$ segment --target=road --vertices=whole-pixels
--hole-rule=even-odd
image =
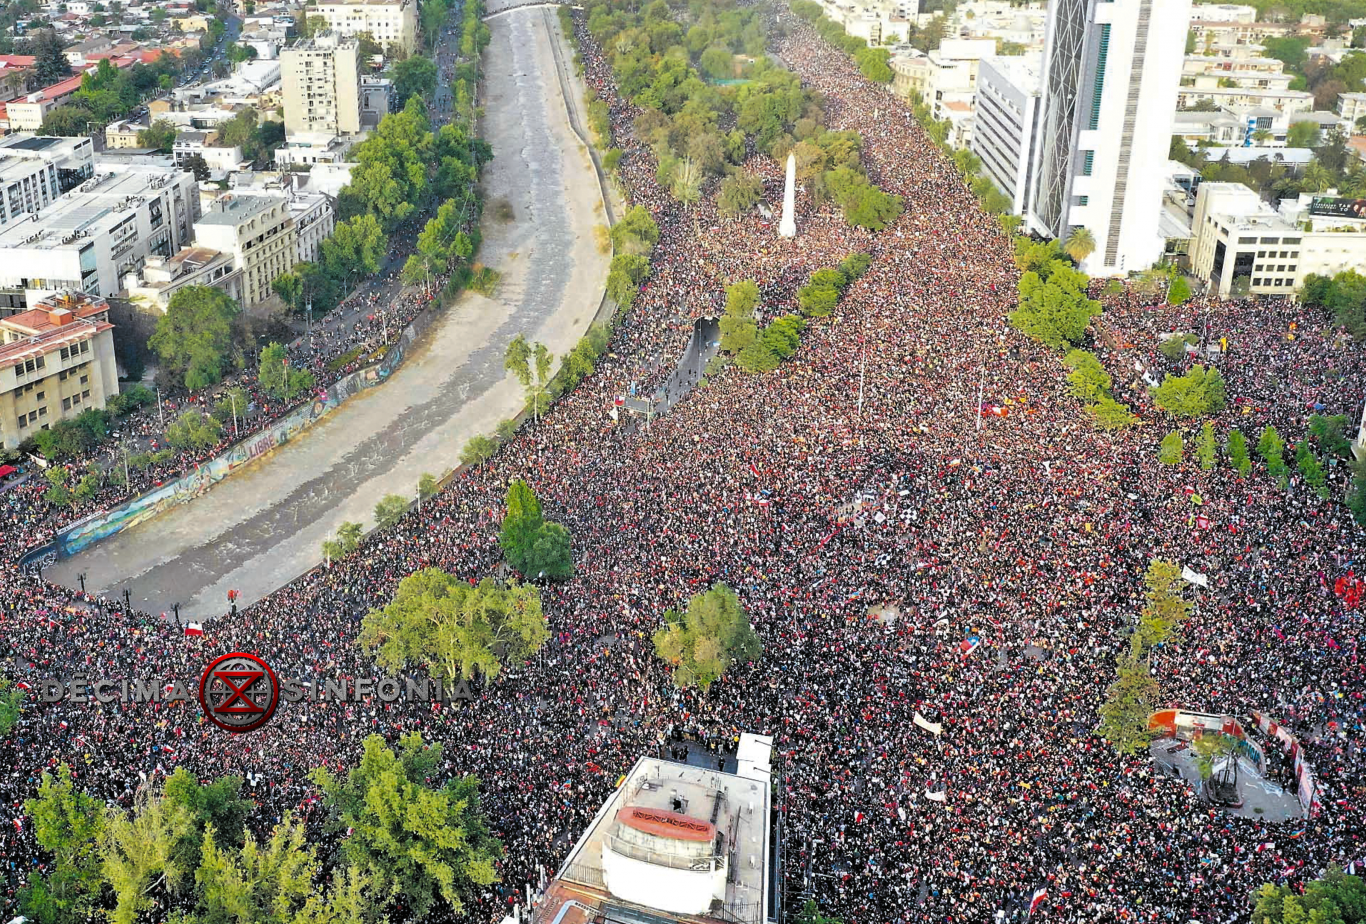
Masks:
[[[47,576],[73,587],[82,573],[88,588],[117,598],[127,587],[136,606],[153,613],[169,612],[178,601],[182,619],[211,619],[225,612],[228,589],[242,592],[241,605],[249,604],[319,563],[321,543],[346,520],[372,524],[374,502],[390,492],[412,497],[422,473],[439,475],[456,465],[459,449],[476,433],[488,433],[523,406],[520,385],[501,366],[506,344],[520,332],[545,343],[559,357],[585,332],[599,305],[608,260],[593,244],[593,225],[604,221],[596,177],[588,154],[567,124],[551,43],[559,22],[535,9],[510,13],[490,23],[493,41],[486,52],[485,133],[495,153],[482,183],[489,203],[510,203],[514,219],[499,220],[500,208],[486,208],[480,259],[504,275],[493,299],[467,292],[433,327],[421,345],[388,383],[352,399],[299,439],[193,501],[47,569]]]

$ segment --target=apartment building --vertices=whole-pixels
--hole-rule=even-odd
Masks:
[[[38,431],[89,409],[103,407],[108,399],[118,393],[117,372],[108,304],[103,298],[77,293],[60,293],[35,302],[30,310],[0,320],[0,443],[11,450]]]
[[[368,31],[381,46],[397,45],[407,54],[413,54],[417,45],[418,16],[416,0],[316,0],[306,8],[306,16],[321,16],[326,22],[329,30],[349,37]]]
[[[351,135],[361,131],[361,84],[359,43],[355,38],[328,31],[303,40],[282,51],[280,58],[286,135],[306,134]]]
[[[1092,275],[1115,275],[1149,267],[1164,254],[1165,242],[1160,225],[1177,91],[1184,57],[1183,38],[1189,17],[1189,0],[1050,0],[1042,79],[1039,158],[1029,216],[1029,229],[1051,237],[1065,238],[1075,226],[1087,227],[1097,247],[1081,268]]]
[[[31,134],[16,134],[0,139],[0,164],[12,164],[20,161],[34,163],[49,164],[54,168],[58,193],[65,193],[91,178],[94,173],[94,146],[90,138],[82,136],[66,137],[35,136]]]
[[[288,271],[298,262],[297,236],[289,204],[285,197],[228,193],[218,199],[195,225],[195,246],[232,254],[235,264],[242,272],[242,307],[249,308],[272,296],[271,284],[275,278]]]

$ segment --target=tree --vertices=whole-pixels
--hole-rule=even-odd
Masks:
[[[1296,445],[1296,465],[1305,481],[1321,499],[1328,499],[1329,493],[1326,483],[1326,476],[1322,466],[1310,447],[1307,441],[1302,441]]]
[[[194,868],[186,865],[187,859],[179,848],[182,842],[194,833],[194,820],[183,806],[151,793],[145,785],[136,794],[131,812],[110,812],[100,840],[104,876],[114,895],[115,907],[108,915],[111,924],[134,924],[150,911],[157,902],[180,895],[192,880]]]
[[[1288,467],[1284,459],[1284,452],[1285,444],[1274,426],[1267,426],[1260,435],[1257,445],[1257,451],[1263,458],[1271,475],[1284,487],[1288,481]]]
[[[331,236],[322,241],[322,263],[326,272],[334,278],[343,280],[343,290],[349,290],[357,278],[378,272],[387,250],[387,238],[377,218],[370,214],[355,216],[337,223]]]
[[[240,851],[223,849],[216,843],[215,830],[211,825],[205,832],[201,842],[202,859],[195,873],[201,915],[204,922],[224,922],[228,924],[300,924],[308,918],[301,914],[309,902],[315,902],[312,883],[319,870],[314,851],[308,844],[303,823],[294,820],[288,811],[280,824],[276,825],[269,840],[259,844],[249,832]]]
[[[1335,865],[1329,867],[1320,879],[1309,882],[1303,889],[1302,896],[1286,885],[1263,884],[1256,894],[1256,903],[1251,917],[1255,924],[1362,924],[1366,919],[1366,880],[1359,876],[1345,874],[1341,868]]]
[[[43,120],[39,130],[40,134],[67,137],[72,137],[84,134],[91,128],[91,123],[96,120],[93,113],[83,105],[75,103],[68,103],[56,107],[48,111]]]
[[[1064,363],[1071,371],[1068,376],[1072,394],[1087,404],[1094,404],[1107,395],[1112,384],[1112,378],[1092,352],[1075,349],[1068,352],[1064,358]]]
[[[565,580],[572,575],[572,561],[569,550],[570,543],[568,532],[560,525],[546,522],[543,517],[540,501],[527,483],[518,479],[509,486],[506,498],[506,512],[500,531],[500,545],[510,565],[523,575],[548,577],[554,580]]]
[[[424,502],[436,496],[439,490],[439,483],[435,476],[428,473],[423,473],[419,479],[417,489],[417,495],[420,502]]]
[[[223,291],[205,286],[187,286],[175,292],[168,305],[166,314],[158,319],[155,330],[148,344],[160,357],[165,371],[188,388],[196,389],[217,383],[229,369],[240,365],[241,357],[233,337],[233,327],[241,307]]]
[[[297,310],[302,307],[303,289],[303,278],[298,272],[287,272],[279,275],[271,282],[271,287],[288,309]]]
[[[1147,664],[1135,658],[1131,652],[1125,652],[1121,656],[1117,669],[1117,678],[1107,691],[1106,699],[1098,710],[1101,721],[1096,731],[1122,754],[1133,755],[1145,750],[1158,733],[1149,729],[1149,720],[1156,707],[1159,695],[1158,684],[1150,673]]]
[[[235,65],[248,61],[257,59],[259,55],[256,47],[235,42],[229,44],[227,48],[226,55],[227,60],[231,65]]]
[[[348,521],[344,521],[339,528],[335,539],[325,540],[322,545],[323,556],[327,562],[337,561],[352,553],[359,548],[363,532],[361,524]]]
[[[137,140],[140,147],[154,149],[164,153],[171,153],[178,131],[174,124],[165,120],[157,119],[148,128],[139,132]]]
[[[35,76],[39,84],[44,87],[53,85],[68,77],[71,72],[71,66],[65,55],[61,42],[53,30],[43,30],[31,39],[31,52],[35,55],[34,68]]]
[[[181,840],[172,850],[172,857],[183,869],[192,870],[200,865],[203,836],[208,830],[214,829],[217,842],[238,850],[243,844],[246,820],[254,804],[241,795],[242,778],[234,776],[221,777],[208,784],[202,783],[183,767],[178,767],[165,783],[163,797],[168,806],[183,809],[190,821],[190,825]]]
[[[619,253],[630,253],[648,256],[659,239],[660,234],[659,229],[646,207],[637,205],[631,208],[613,227],[611,232],[614,249]]]
[[[105,826],[105,809],[102,802],[75,788],[71,767],[63,762],[54,773],[44,772],[37,796],[24,802],[25,811],[32,818],[34,838],[51,859],[42,869],[31,871],[28,886],[20,892],[19,901],[25,915],[43,924],[64,924],[87,919],[97,908],[103,881],[100,870],[99,842]]]
[[[196,408],[188,408],[166,429],[166,440],[171,446],[181,451],[202,451],[217,445],[221,437],[222,427],[217,420]]]
[[[435,678],[451,681],[481,676],[489,681],[499,676],[505,664],[524,660],[539,651],[549,635],[536,586],[515,583],[504,586],[487,577],[477,586],[435,568],[427,568],[402,579],[389,605],[366,614],[358,641],[362,648],[375,652],[376,662],[395,673],[421,665]]]
[[[1063,349],[1069,344],[1077,344],[1083,339],[1091,318],[1101,313],[1100,303],[1086,298],[1087,276],[1057,261],[1053,261],[1044,268],[1047,275],[1032,271],[1024,273],[1019,284],[1020,295],[1019,308],[1009,316],[1012,323],[1028,336],[1055,349]]]
[[[1320,130],[1317,123],[1307,121],[1291,122],[1287,132],[1286,147],[1297,148],[1312,148],[1317,146]]]
[[[1183,274],[1177,274],[1169,285],[1167,293],[1167,303],[1173,305],[1184,304],[1192,295],[1189,282]]]
[[[1095,251],[1096,243],[1093,235],[1089,229],[1083,226],[1077,226],[1072,229],[1062,246],[1063,251],[1076,263],[1080,264]]]
[[[738,170],[725,178],[719,185],[717,196],[718,213],[724,218],[733,218],[754,208],[762,198],[762,182],[756,177],[742,170]]]
[[[850,225],[880,232],[899,217],[905,206],[901,197],[885,193],[869,182],[866,177],[851,167],[841,166],[827,172],[823,177],[824,186],[842,209],[846,220]]]
[[[1226,451],[1231,465],[1244,477],[1250,472],[1251,462],[1248,453],[1246,437],[1237,429],[1232,429],[1226,439]]]
[[[1161,442],[1160,447],[1159,460],[1166,465],[1178,465],[1182,462],[1184,447],[1184,442],[1179,432],[1173,431],[1165,436]]]
[[[264,392],[278,399],[289,401],[313,388],[316,382],[312,371],[290,367],[287,357],[285,347],[277,342],[272,342],[261,350],[258,368],[258,385]]]
[[[1124,429],[1138,422],[1138,418],[1131,412],[1127,406],[1117,401],[1112,397],[1107,395],[1102,397],[1098,402],[1088,407],[1088,411],[1092,414],[1097,424],[1101,429],[1110,430]]]
[[[648,258],[642,255],[630,253],[618,253],[612,259],[606,284],[607,295],[621,307],[628,308],[632,305],[639,290],[639,284],[649,277],[650,267]]]
[[[14,687],[10,681],[4,678],[0,678],[0,740],[6,738],[17,722],[22,712],[22,703],[24,692],[21,688]]]
[[[480,464],[492,457],[498,449],[498,441],[485,435],[477,434],[471,437],[462,449],[459,456],[460,463],[464,465],[473,465]]]
[[[384,496],[375,504],[374,513],[378,529],[384,529],[397,524],[407,511],[408,503],[406,499],[400,495],[391,493]]]
[[[751,627],[749,619],[734,591],[725,584],[717,583],[709,591],[691,597],[684,615],[671,610],[664,615],[664,625],[652,636],[656,653],[673,667],[673,681],[679,687],[697,686],[705,691],[736,662],[757,660],[763,645]]]
[[[437,85],[437,66],[431,59],[416,55],[399,62],[393,69],[393,86],[398,108],[404,107],[410,97],[426,97],[434,91]]]
[[[1196,446],[1196,454],[1201,468],[1206,471],[1213,469],[1217,459],[1217,446],[1212,423],[1207,420],[1203,425]]]
[[[1196,365],[1184,376],[1166,375],[1160,386],[1154,390],[1154,401],[1159,408],[1176,417],[1191,417],[1216,413],[1224,407],[1226,400],[1225,384],[1219,371],[1212,367]]]
[[[1196,345],[1199,341],[1199,335],[1190,332],[1173,334],[1160,342],[1158,348],[1160,353],[1173,362],[1177,362],[1185,358],[1188,354],[1187,345]]]
[[[212,172],[202,154],[194,153],[185,159],[183,167],[187,168],[197,182],[203,182],[209,180]]]
[[[1309,419],[1309,432],[1322,451],[1333,457],[1348,458],[1351,454],[1352,442],[1344,435],[1350,420],[1344,415],[1329,416],[1314,414]]]
[[[506,370],[513,372],[520,383],[525,387],[529,387],[531,379],[530,365],[531,353],[531,347],[524,334],[518,334],[508,345],[505,351],[504,366]]]
[[[314,770],[312,778],[322,790],[336,830],[351,832],[341,843],[344,861],[373,884],[375,896],[382,905],[401,902],[406,919],[421,920],[442,898],[449,906],[451,916],[459,920],[465,912],[465,901],[497,881],[495,863],[501,855],[501,845],[490,834],[480,805],[478,778],[466,775],[437,786],[431,782],[440,774],[442,746],[425,744],[416,731],[398,739],[398,753],[388,748],[380,734],[367,737],[359,763],[341,780],[325,767]]]
[[[840,920],[823,914],[814,900],[808,899],[798,911],[795,924],[844,924]]]

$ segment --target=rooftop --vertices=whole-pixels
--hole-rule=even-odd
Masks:
[[[763,924],[770,919],[770,782],[771,738],[746,734],[741,739],[735,774],[702,766],[642,756],[598,812],[571,851],[532,918],[537,924],[566,923],[590,903],[613,920],[658,924],[718,922],[733,924]]]
[[[277,196],[246,195],[234,193],[229,193],[218,198],[196,223],[198,225],[237,225],[274,206],[278,206],[282,200]]]
[[[39,301],[33,309],[0,320],[0,330],[13,339],[0,347],[0,368],[10,367],[31,358],[49,353],[71,343],[86,339],[101,331],[111,329],[113,325],[107,321],[108,303],[102,299],[92,298],[81,293],[60,293]]]
[[[140,170],[130,167],[123,172],[100,174],[36,213],[30,219],[12,222],[0,229],[0,248],[39,247],[46,249],[81,246],[92,237],[107,233],[130,214],[129,209],[160,190],[173,180],[174,174],[155,169]]]
[[[1007,78],[1013,86],[1028,95],[1039,94],[1041,87],[1041,74],[1042,52],[1016,56],[992,56],[982,60],[992,68]]]

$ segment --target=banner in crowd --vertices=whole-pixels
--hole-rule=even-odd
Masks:
[[[381,361],[343,377],[312,401],[300,406],[265,429],[248,437],[181,477],[108,510],[78,522],[55,537],[57,557],[68,557],[109,536],[148,520],[170,508],[199,496],[229,475],[282,446],[326,416],[350,397],[384,382],[399,367],[414,341],[440,312],[429,309],[422,312],[406,328]]]
[[[937,736],[943,732],[942,724],[929,721],[918,711],[916,711],[913,718],[914,724],[932,734]]]
[[[1312,769],[1305,759],[1302,748],[1297,738],[1277,722],[1263,713],[1252,711],[1251,715],[1259,730],[1264,734],[1279,741],[1285,754],[1291,758],[1297,785],[1297,794],[1307,817],[1311,817],[1316,814],[1321,806],[1320,792],[1313,775]]]

